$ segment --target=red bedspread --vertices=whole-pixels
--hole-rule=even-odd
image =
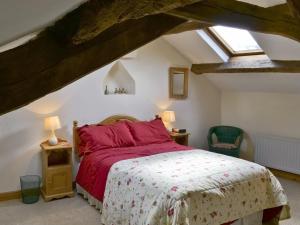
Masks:
[[[98,200],[102,201],[103,199],[107,177],[110,169],[113,164],[119,161],[129,159],[141,157],[148,156],[161,153],[188,150],[192,149],[191,147],[183,146],[176,143],[172,141],[160,144],[154,144],[143,146],[128,147],[118,148],[114,148],[96,151],[84,157],[82,161],[76,178],[76,182]]]

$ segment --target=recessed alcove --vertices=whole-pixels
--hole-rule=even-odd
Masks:
[[[121,94],[134,95],[135,93],[135,81],[126,69],[122,63],[123,62],[117,61],[111,68],[105,77],[103,81],[103,92],[104,94],[107,86],[108,92],[109,93],[105,93],[110,95],[113,94]],[[121,89],[125,90],[125,93],[115,93],[115,90],[123,90]]]

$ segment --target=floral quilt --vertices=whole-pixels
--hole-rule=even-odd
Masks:
[[[204,225],[218,225],[235,220],[262,210],[288,204],[287,198],[280,184],[270,171],[264,167],[254,163],[235,158],[200,150],[191,150],[187,151],[171,152],[133,159],[119,161],[112,166],[108,175],[103,203],[102,216],[102,223],[106,225]]]

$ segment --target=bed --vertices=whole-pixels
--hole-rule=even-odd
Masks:
[[[129,116],[116,115],[108,118],[95,125],[78,127],[78,123],[74,121],[74,148],[81,158],[79,170],[76,179],[78,193],[82,194],[90,203],[100,210],[102,223],[106,225],[118,224],[143,225],[237,225],[242,224],[247,225],[262,224],[279,225],[279,220],[289,218],[289,210],[287,198],[279,182],[268,169],[255,163],[190,147],[179,145],[168,138],[168,134],[159,118],[149,122],[140,122],[136,118]],[[101,146],[94,142],[87,144],[90,139],[90,134],[95,140],[101,136]],[[102,129],[100,133],[94,134],[94,129]],[[107,133],[113,134],[113,138],[106,137]]]

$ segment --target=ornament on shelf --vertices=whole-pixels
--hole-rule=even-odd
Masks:
[[[106,95],[110,94],[109,93],[107,85],[106,85],[104,93]]]

